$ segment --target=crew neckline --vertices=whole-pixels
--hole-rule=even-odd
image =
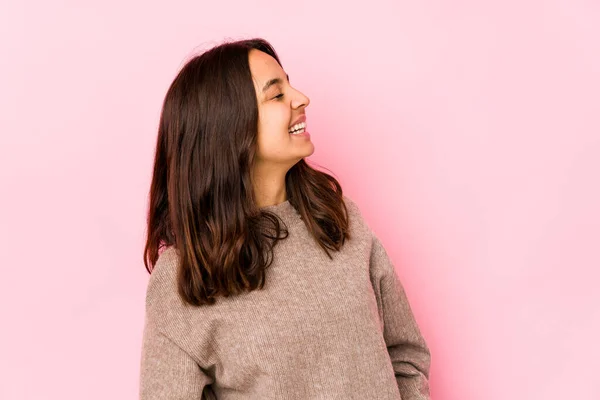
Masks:
[[[290,202],[289,199],[281,203],[260,207],[260,210],[272,212],[276,214],[287,222],[291,222],[300,221],[300,215],[299,213]]]
[[[289,204],[289,199],[281,203],[260,207],[260,209],[277,209],[285,207]]]

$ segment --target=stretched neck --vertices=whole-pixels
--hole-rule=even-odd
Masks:
[[[262,207],[279,204],[287,200],[287,196],[285,184],[285,177],[288,170],[274,168],[259,164],[257,164],[253,170],[253,185],[256,202],[258,207]]]

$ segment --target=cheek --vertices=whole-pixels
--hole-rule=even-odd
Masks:
[[[287,122],[283,119],[277,119],[273,118],[262,122],[259,127],[258,138],[258,150],[260,158],[268,160],[274,160],[279,159],[286,154],[290,141]]]
[[[281,103],[271,103],[262,107],[259,111],[258,142],[259,152],[268,158],[274,154],[272,153],[277,153],[287,146],[287,140],[289,140],[289,135],[288,130],[291,114],[288,105]]]
[[[274,103],[264,109],[261,118],[260,122],[264,130],[270,132],[286,131],[289,125],[290,115],[290,111],[288,106],[282,103]]]

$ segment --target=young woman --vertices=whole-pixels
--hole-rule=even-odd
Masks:
[[[263,39],[227,42],[189,60],[168,89],[161,114],[150,195],[144,263],[151,274],[147,289],[140,378],[140,399],[378,399],[429,399],[430,352],[420,332],[402,286],[382,244],[363,219],[357,205],[348,198],[335,178],[310,167],[304,158],[314,153],[305,114],[310,99],[291,84],[274,49]]]

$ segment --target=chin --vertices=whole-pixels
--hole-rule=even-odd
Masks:
[[[307,150],[302,157],[302,158],[310,156],[314,153],[315,149],[314,145],[311,143],[306,147],[310,147],[310,150]]]

